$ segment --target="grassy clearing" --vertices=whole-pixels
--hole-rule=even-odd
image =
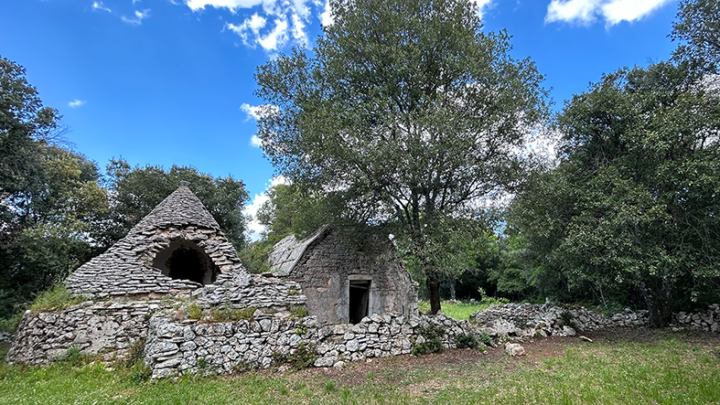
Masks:
[[[470,315],[480,310],[482,310],[490,306],[505,303],[502,301],[491,298],[486,298],[479,302],[459,301],[441,301],[441,310],[448,316],[458,320],[468,319]],[[430,311],[430,302],[425,300],[420,300],[418,304],[420,314],[428,314]]]
[[[134,382],[132,371],[119,367],[109,372],[102,363],[77,367],[68,362],[45,368],[0,365],[0,403],[11,404],[270,404],[284,403],[317,404],[411,403],[454,404],[694,404],[720,403],[720,359],[713,345],[689,342],[672,335],[661,334],[659,338],[640,343],[624,340],[616,342],[605,339],[590,345],[562,346],[558,356],[543,357],[528,344],[529,357],[520,359],[492,355],[483,360],[461,363],[442,362],[441,356],[402,362],[397,359],[385,359],[382,368],[361,374],[356,371],[362,364],[351,364],[339,374],[327,375],[320,370],[284,374],[248,373],[233,377],[184,377],[178,381]]]

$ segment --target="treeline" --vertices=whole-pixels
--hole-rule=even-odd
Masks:
[[[112,160],[107,164],[105,174],[101,173],[96,162],[65,146],[60,115],[57,110],[43,105],[36,89],[27,82],[24,68],[0,56],[0,318],[9,318],[21,310],[38,294],[66,278],[69,273],[119,240],[145,215],[184,181],[190,182],[192,189],[208,208],[238,250],[245,245],[243,208],[248,196],[244,183],[231,177],[217,178],[198,172],[195,168],[173,166],[169,171],[157,166],[131,167],[124,159]]]

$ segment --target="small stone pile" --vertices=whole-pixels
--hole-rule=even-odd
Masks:
[[[706,313],[702,313],[688,314],[684,312],[681,312],[675,315],[675,319],[678,325],[685,326],[712,332],[720,332],[720,305],[718,304],[711,305]]]
[[[10,363],[44,364],[63,357],[69,349],[76,348],[85,353],[103,353],[106,359],[124,356],[133,343],[147,335],[148,321],[152,313],[164,308],[169,308],[170,302],[152,301],[116,302],[98,302],[88,301],[59,313],[42,312],[35,314],[27,311],[21,321],[12,346],[5,359]]]
[[[574,336],[577,329],[583,331],[590,331],[615,327],[633,327],[646,325],[648,321],[648,311],[642,310],[635,312],[627,309],[610,317],[606,317],[601,314],[582,307],[562,307],[547,305],[517,304],[504,304],[489,307],[474,314],[469,318],[476,324],[480,326],[492,336],[542,337],[551,336]]]
[[[261,315],[252,320],[208,324],[191,321],[176,321],[166,315],[159,314],[151,319],[146,350],[145,360],[155,378],[187,373],[226,374],[248,369],[281,367],[277,360],[294,354],[302,345],[307,349],[314,348],[317,358],[313,364],[317,367],[341,366],[347,361],[359,361],[375,357],[384,357],[412,353],[413,343],[422,343],[425,339],[420,333],[422,329],[432,324],[444,329],[443,346],[450,348],[455,347],[454,337],[459,334],[475,332],[467,321],[458,322],[443,315],[405,318],[404,316],[378,315],[367,317],[355,325],[319,326],[316,317],[292,318],[281,319],[273,315]]]

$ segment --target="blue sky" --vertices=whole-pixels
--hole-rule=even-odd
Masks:
[[[67,137],[75,149],[104,166],[111,157],[123,157],[133,165],[189,165],[216,176],[231,175],[244,181],[257,206],[275,171],[251,139],[255,133],[254,107],[263,103],[252,94],[256,86],[253,75],[257,66],[303,42],[312,47],[323,25],[333,21],[324,0],[4,0],[0,1],[0,55],[26,67],[29,82],[37,87],[45,104],[59,109],[69,130]],[[536,62],[557,109],[574,94],[587,90],[589,83],[623,66],[643,65],[668,58],[675,46],[668,38],[677,7],[677,0],[477,0],[486,30],[506,29],[513,37],[514,57],[530,57]]]

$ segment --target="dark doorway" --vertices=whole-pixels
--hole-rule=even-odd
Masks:
[[[351,280],[349,286],[349,322],[353,324],[357,324],[365,317],[369,315],[368,312],[369,306],[371,281],[367,280]]]
[[[197,282],[203,285],[214,282],[218,269],[204,251],[194,243],[189,241],[178,240],[172,242],[167,248],[159,252],[154,259],[153,263],[153,267],[160,269],[162,273],[174,279],[182,279]]]

